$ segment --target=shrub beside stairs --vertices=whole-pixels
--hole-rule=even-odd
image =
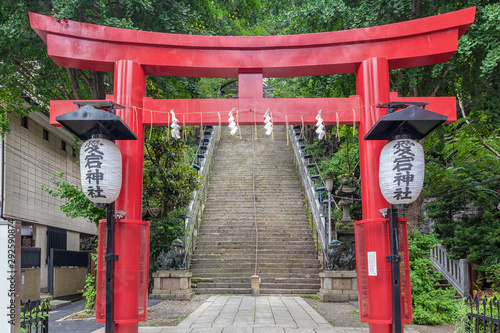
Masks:
[[[264,134],[262,125],[258,127],[257,140],[253,141],[254,126],[241,126],[242,138],[238,133],[233,137],[226,128],[222,128],[222,134],[218,149],[214,158],[206,205],[203,213],[191,266],[193,277],[193,290],[199,294],[251,294],[250,279],[256,273],[261,277],[260,294],[316,294],[320,287],[319,271],[320,266],[313,234],[309,225],[306,206],[291,149],[286,143],[286,128],[282,126],[274,126],[274,141]],[[255,151],[255,183],[253,179],[253,151]]]

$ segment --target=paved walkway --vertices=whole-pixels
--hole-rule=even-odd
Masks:
[[[332,327],[328,322],[300,297],[260,296],[256,297],[236,295],[215,295],[211,297],[177,326],[171,327],[139,327],[139,333],[279,333],[345,333],[368,332],[368,328],[348,328]],[[94,333],[103,333],[105,329],[100,329]],[[404,330],[408,333],[417,331],[409,329]]]

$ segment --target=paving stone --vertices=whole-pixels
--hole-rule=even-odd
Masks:
[[[253,331],[253,333],[284,333],[285,331],[286,330],[282,327],[274,326],[263,326],[261,327],[255,327]]]
[[[210,298],[176,327],[161,327],[157,328],[145,327],[139,327],[139,333],[250,333],[356,333],[369,332],[368,328],[354,328],[332,327],[325,319],[319,320],[317,312],[301,298],[297,297],[263,296],[256,297],[248,296],[235,296],[215,296]],[[254,304],[254,308],[250,310],[239,310],[239,304],[244,301],[247,306]],[[419,332],[409,328],[404,331],[410,333],[417,333]],[[95,332],[105,332],[101,330]]]
[[[223,333],[253,333],[253,328],[251,327],[227,327],[223,329]]]

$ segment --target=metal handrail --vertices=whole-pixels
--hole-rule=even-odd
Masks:
[[[200,220],[207,198],[209,181],[213,155],[219,141],[217,133],[219,128],[216,126],[206,128],[204,132],[192,163],[192,167],[197,170],[200,177],[201,185],[200,189],[193,192],[191,201],[186,208],[185,217],[185,238],[184,247],[185,255],[184,257],[185,269],[189,269],[191,261],[192,253],[196,245],[196,238]]]
[[[300,128],[292,126],[288,130],[293,149],[295,161],[307,199],[309,207],[314,223],[316,229],[318,242],[321,247],[324,263],[327,262],[328,231],[327,229],[328,217],[328,193],[324,181],[320,174],[319,169],[314,161],[312,156],[305,154],[304,149],[306,145],[304,140],[300,138]]]
[[[470,296],[469,283],[469,277],[468,264],[466,259],[459,259],[457,260],[448,258],[446,249],[438,243],[436,247],[430,250],[430,258],[435,268],[442,273],[442,274],[452,285],[462,297]]]

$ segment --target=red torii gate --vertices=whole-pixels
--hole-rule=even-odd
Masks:
[[[118,227],[115,252],[121,257],[116,263],[115,300],[115,332],[138,332],[138,321],[145,320],[147,305],[147,290],[139,290],[143,276],[136,274],[143,259],[138,256],[141,241],[132,230],[142,223],[141,218],[144,126],[168,126],[171,120],[168,111],[174,110],[178,119],[186,125],[227,125],[227,112],[235,107],[240,125],[263,124],[263,114],[268,108],[273,113],[273,124],[314,124],[317,111],[321,109],[325,124],[359,124],[361,184],[363,203],[363,221],[380,220],[380,210],[390,206],[381,195],[378,180],[378,164],[380,152],[386,141],[366,141],[362,138],[385,111],[374,107],[383,103],[398,101],[430,101],[429,109],[448,116],[448,124],[456,120],[456,102],[454,97],[435,97],[403,98],[389,91],[389,70],[429,65],[448,61],[457,49],[457,41],[474,21],[475,7],[446,14],[394,24],[353,30],[299,35],[248,37],[193,36],[128,30],[81,23],[30,13],[31,26],[47,45],[48,53],[59,66],[101,71],[114,72],[114,94],[106,99],[127,107],[116,112],[138,136],[138,141],[116,141],[123,155],[123,179],[121,193],[116,202],[116,209],[127,212],[126,219],[116,219]],[[264,99],[262,91],[263,78],[340,74],[356,73],[357,95],[346,98],[310,98]],[[156,100],[145,97],[146,75],[238,78],[239,99],[188,99]],[[370,318],[370,332],[392,332],[391,309],[376,301],[391,294],[391,280],[385,276],[369,276],[376,288],[368,290]],[[51,101],[50,124],[61,127],[54,117],[76,109],[72,101]],[[390,271],[390,263],[385,261],[386,253],[378,255],[377,266]]]

